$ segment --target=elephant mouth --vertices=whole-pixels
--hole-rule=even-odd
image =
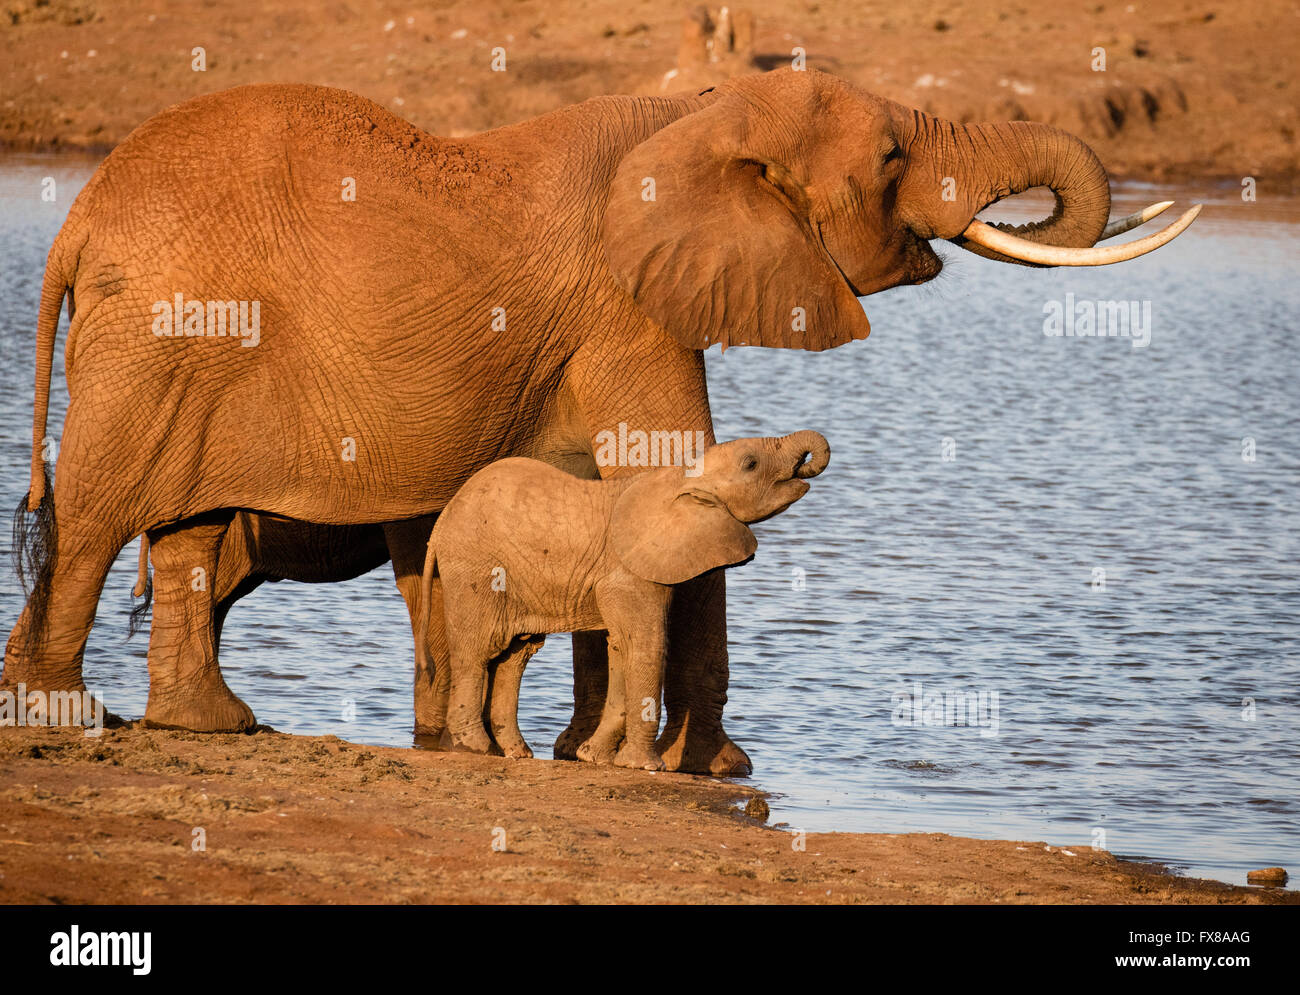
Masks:
[[[806,481],[796,478],[780,481],[777,485],[780,495],[761,517],[753,519],[746,519],[747,524],[758,524],[766,521],[785,511],[808,492],[810,488]]]
[[[820,223],[816,223],[816,232],[823,251],[833,267],[856,297],[865,297],[879,290],[904,284],[919,285],[934,279],[943,269],[943,262],[924,237],[919,236],[909,228],[904,228],[901,236],[903,241],[899,254],[899,265],[889,279],[875,281],[871,286],[862,286],[849,277],[827,245]]]
[[[901,285],[919,285],[934,279],[943,269],[943,262],[928,240],[905,227],[902,236],[902,244],[899,250],[897,265],[884,281],[870,287],[858,288],[850,280],[850,286],[859,297],[890,287]]]
[[[928,241],[909,231],[904,263],[908,279],[907,283],[917,285],[930,281],[939,275],[943,268],[943,262]]]

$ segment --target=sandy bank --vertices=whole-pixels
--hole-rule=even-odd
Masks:
[[[1300,894],[1178,878],[1098,852],[1027,842],[979,841],[940,835],[810,834],[799,851],[790,835],[740,813],[757,788],[684,775],[633,772],[553,761],[518,761],[355,745],[330,737],[301,737],[269,732],[245,736],[207,736],[126,726],[91,739],[69,729],[0,729],[0,903],[774,902],[779,903],[1300,903]]]
[[[320,6],[312,0],[178,0],[152,7],[130,0],[11,0],[0,27],[0,145],[16,148],[111,148],[137,125],[162,109],[192,96],[254,81],[313,82],[355,90],[432,133],[455,136],[515,122],[597,94],[661,92],[665,74],[677,71],[671,86],[706,86],[727,74],[788,65],[797,48],[811,67],[829,70],[883,96],[959,121],[1025,119],[1057,124],[1090,142],[1114,175],[1146,181],[1256,176],[1262,198],[1289,188],[1300,173],[1296,96],[1300,65],[1292,56],[1298,16],[1281,0],[1191,4],[1183,0],[1062,5],[992,3],[979,0],[918,0],[904,5],[840,0],[755,0],[736,6],[753,16],[752,46],[717,66],[678,67],[683,12],[693,3],[665,4],[652,0],[456,0],[433,9],[421,3],[357,0]],[[493,49],[505,51],[505,71],[492,72]]]

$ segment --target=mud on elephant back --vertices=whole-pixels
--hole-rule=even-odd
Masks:
[[[120,548],[142,534],[155,544],[148,719],[207,731],[248,725],[253,715],[221,679],[218,653],[223,612],[249,587],[193,589],[193,569],[220,576],[229,531],[249,521],[312,523],[305,541],[341,551],[329,569],[347,573],[349,535],[382,539],[412,620],[417,617],[422,560],[433,520],[472,473],[505,457],[534,457],[582,478],[621,478],[645,467],[597,462],[596,438],[618,428],[713,438],[702,351],[715,343],[823,351],[870,333],[859,296],[932,279],[942,267],[928,240],[943,237],[1001,260],[1037,265],[1095,265],[1142,253],[1178,233],[1191,219],[1118,250],[1095,245],[1128,222],[1110,226],[1107,173],[1082,142],[1050,127],[1022,122],[960,126],[884,100],[823,72],[781,70],[668,96],[595,98],[510,127],[456,140],[436,138],[353,93],[317,86],[259,83],[195,98],[147,120],[109,155],[78,196],[49,254],[38,310],[31,486],[18,523],[30,595],[5,647],[5,688],[82,690],[82,655],[105,577]],[[680,586],[667,617],[666,723],[656,747],[669,769],[735,774],[751,768],[721,724],[728,682],[724,578],[713,571]],[[575,711],[556,753],[571,757],[601,723],[608,663],[601,639],[574,637]],[[415,730],[435,734],[447,725],[447,632],[433,612],[424,649],[434,668],[415,671]],[[41,459],[58,316],[68,297],[68,408],[52,487]],[[1046,221],[1005,232],[974,221],[989,203],[1037,185],[1054,190],[1057,208]],[[256,313],[255,336],[222,321]],[[172,237],[212,217],[201,238]],[[314,555],[280,549],[292,563]]]

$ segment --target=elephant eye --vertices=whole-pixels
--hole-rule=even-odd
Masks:
[[[753,471],[758,465],[757,459],[753,455],[749,455],[742,461],[742,469],[745,471]]]
[[[885,153],[882,160],[883,165],[896,161],[902,157],[902,148],[895,142],[891,142],[891,147]]]

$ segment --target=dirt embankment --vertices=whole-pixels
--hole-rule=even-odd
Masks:
[[[1300,903],[1298,893],[1244,888],[1174,877],[1082,848],[1072,851],[1037,843],[975,841],[942,835],[811,834],[798,850],[795,837],[740,813],[757,789],[686,775],[652,774],[552,761],[520,761],[353,745],[339,740],[264,732],[246,736],[215,736],[144,729],[131,725],[89,739],[76,730],[0,728],[0,903],[30,903],[776,902],[785,903]]]
[[[1283,0],[1162,0],[1065,4],[914,0],[905,4],[851,0],[750,0],[739,7],[752,22],[710,49],[682,21],[688,4],[655,0],[405,0],[177,0],[151,5],[132,0],[0,0],[0,144],[18,148],[108,148],[161,108],[201,93],[258,81],[317,82],[358,91],[429,131],[454,136],[510,123],[601,93],[658,92],[671,71],[668,88],[706,84],[728,74],[787,65],[796,47],[805,50],[808,65],[836,73],[884,96],[958,120],[1032,119],[1058,124],[1092,143],[1114,175],[1143,180],[1257,177],[1262,195],[1292,188],[1300,172],[1297,144],[1297,60],[1293,57],[1300,12]],[[505,71],[492,71],[496,48],[501,48]],[[193,68],[201,47],[205,69]]]

